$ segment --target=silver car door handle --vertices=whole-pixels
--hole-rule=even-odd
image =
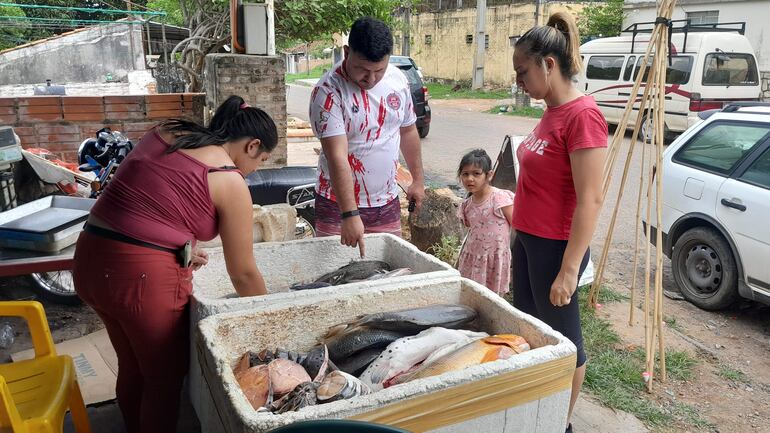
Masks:
[[[747,210],[747,208],[745,205],[737,203],[734,202],[723,198],[722,200],[721,198],[721,204],[727,207],[728,207],[739,210],[739,211],[743,212]]]

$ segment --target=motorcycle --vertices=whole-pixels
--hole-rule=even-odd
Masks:
[[[108,128],[103,128],[97,132],[96,138],[90,138],[83,141],[79,147],[78,152],[78,156],[79,170],[85,172],[95,172],[96,178],[91,184],[91,198],[97,198],[103,190],[120,164],[134,147],[133,143],[124,135],[118,131],[112,131]]]
[[[295,228],[295,239],[315,237],[314,223],[315,219],[315,191],[316,167],[295,166],[272,169],[259,170],[246,176],[245,180],[249,188],[253,204],[264,205],[285,203],[297,209],[297,222]],[[133,148],[131,141],[117,131],[100,130],[95,139],[91,138],[84,140],[79,149],[78,158],[82,169],[90,169],[97,172],[97,180],[92,183],[92,197],[98,197],[107,185],[118,165]],[[71,272],[67,270],[52,272],[32,274],[29,277],[45,298],[58,303],[73,305],[79,304],[80,300],[75,291]]]
[[[108,184],[119,165],[133,148],[133,144],[124,134],[107,128],[99,129],[94,138],[89,138],[80,143],[78,150],[78,169],[83,172],[94,172],[96,176],[91,183],[90,198],[98,198]],[[70,270],[56,271],[30,274],[29,278],[35,289],[43,298],[60,304],[77,305],[81,302],[75,291],[72,275]]]
[[[315,198],[316,167],[312,166],[289,166],[280,168],[258,170],[246,176],[246,182],[249,188],[253,204],[266,205],[285,203],[295,208],[297,212],[297,223],[295,229],[295,239],[315,237],[315,210],[314,206]]]

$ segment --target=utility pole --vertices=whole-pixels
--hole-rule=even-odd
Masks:
[[[129,12],[128,16],[129,20],[127,35],[128,34],[130,53],[131,58],[132,70],[137,70],[135,55],[134,34],[133,17]],[[132,11],[132,2],[129,0],[125,0],[127,11]],[[148,38],[148,46],[150,42]]]
[[[410,34],[411,2],[409,2],[404,8],[404,24],[403,39],[402,44],[401,55],[409,57],[410,55]]]
[[[477,0],[476,11],[476,53],[474,57],[474,61],[472,79],[472,89],[479,89],[483,87],[484,83],[484,69],[486,45],[486,34],[485,30],[486,26],[486,0]]]

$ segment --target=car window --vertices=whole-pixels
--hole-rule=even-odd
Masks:
[[[407,65],[403,66],[399,65],[399,69],[403,72],[407,79],[411,87],[415,85],[420,83],[419,75],[416,69],[412,65]]]
[[[754,161],[739,179],[746,182],[768,189],[770,189],[770,149],[768,149],[758,158]]]
[[[629,81],[631,77],[631,73],[632,73],[636,57],[637,56],[630,56],[627,62],[626,67],[624,71],[623,77],[624,81]]]
[[[720,174],[728,174],[746,154],[758,144],[764,141],[770,134],[770,125],[764,125],[741,123],[714,122],[702,130],[679,150],[674,157],[674,161]]]
[[[671,62],[670,66],[667,59],[666,82],[668,84],[685,84],[689,81],[692,67],[692,56],[671,56]],[[634,73],[634,80],[638,76],[644,58],[640,57],[637,63]],[[648,64],[643,81],[647,81],[651,68],[652,63],[648,63]]]
[[[706,55],[704,65],[703,77],[702,81],[703,85],[732,86],[753,86],[758,85],[758,75],[756,63],[753,55],[749,54],[723,53],[711,53]]]
[[[586,76],[588,79],[611,80],[619,80],[621,71],[625,58],[622,56],[590,56],[586,70]]]

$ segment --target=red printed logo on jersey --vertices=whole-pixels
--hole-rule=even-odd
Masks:
[[[389,94],[386,99],[387,104],[394,110],[396,110],[400,109],[401,105],[401,100],[397,93],[393,93]]]

